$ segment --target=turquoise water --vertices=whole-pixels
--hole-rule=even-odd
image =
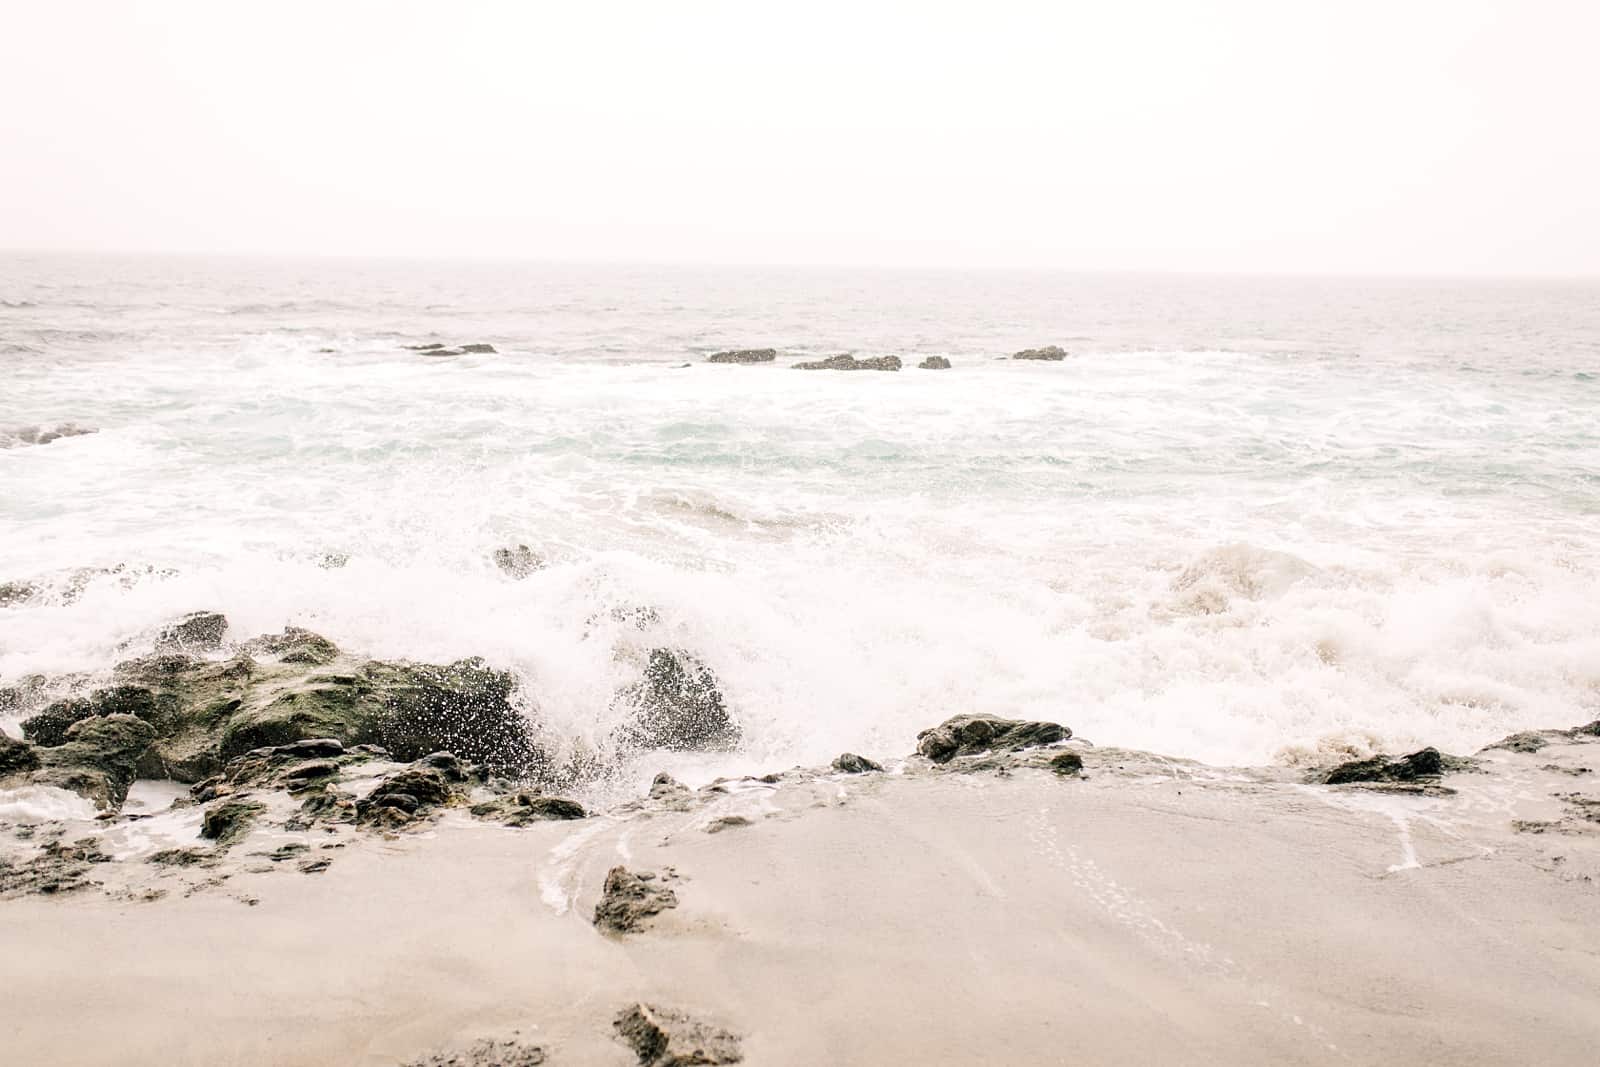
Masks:
[[[374,655],[484,655],[520,672],[530,712],[562,737],[599,739],[642,645],[670,640],[710,662],[747,728],[742,763],[828,759],[842,748],[902,753],[918,727],[968,709],[1060,719],[1092,739],[1223,761],[1296,759],[1315,746],[1477,745],[1518,727],[1573,724],[1600,715],[1600,291],[1590,284],[1184,278],[329,262],[40,259],[0,258],[0,542],[0,578],[32,582],[39,594],[0,611],[0,674],[104,668],[173,613],[217,607],[243,631],[304,624]],[[843,351],[902,356],[900,374],[793,372],[788,361]],[[518,582],[492,566],[494,547],[525,542],[551,565]],[[769,345],[784,352],[774,366],[703,364],[717,348]],[[430,359],[402,344],[493,342],[495,354]],[[1073,353],[1058,365],[996,360],[1012,350],[1053,342]],[[610,612],[639,604],[656,608],[659,632],[639,635]],[[98,432],[25,445],[23,429],[64,423]],[[950,357],[950,372],[913,369],[928,354]]]

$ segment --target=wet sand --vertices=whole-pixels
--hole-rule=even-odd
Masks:
[[[1285,770],[1228,771],[1136,753],[1082,747],[1084,777],[1052,774],[1047,750],[933,766],[917,758],[867,776],[803,771],[648,799],[585,820],[507,829],[450,810],[432,829],[387,837],[357,829],[256,830],[217,867],[173,870],[140,859],[163,843],[156,819],[100,831],[127,858],[95,867],[102,889],[0,901],[3,1060],[20,1064],[397,1064],[515,1030],[557,1064],[636,1064],[611,1030],[615,1014],[637,1000],[684,1010],[740,1034],[748,1064],[1017,1063],[1340,1063],[1591,1064],[1600,1045],[1600,822],[1582,798],[1600,798],[1600,740],[1555,743],[1535,753],[1486,752],[1481,772],[1447,775],[1443,796],[1304,785]],[[590,921],[608,869],[671,871],[678,904],[626,935],[602,935]],[[294,840],[332,864],[315,874],[261,855]],[[165,833],[181,834],[194,810],[166,815]]]

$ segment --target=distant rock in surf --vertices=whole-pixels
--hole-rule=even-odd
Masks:
[[[1059,742],[1072,736],[1071,729],[1051,722],[1012,720],[986,715],[963,715],[950,718],[938,726],[921,731],[917,737],[917,751],[935,763],[945,763],[957,757],[995,751],[1015,751]]]
[[[484,343],[471,343],[458,345],[453,347],[440,343],[431,343],[420,345],[406,345],[401,347],[407,350],[430,356],[454,356],[466,354],[497,354],[497,350],[492,344]]]
[[[0,582],[0,607],[7,607],[20,605],[35,599],[39,594],[39,588],[32,583],[19,581]]]
[[[1051,345],[1039,348],[1020,350],[1010,357],[1015,360],[1060,361],[1065,359],[1067,352],[1059,346]]]
[[[511,578],[520,580],[545,567],[547,561],[525,544],[495,548],[492,557],[496,567]]]
[[[882,772],[884,767],[874,761],[853,753],[846,752],[835,758],[831,765],[833,771],[846,774],[862,774],[872,772]]]
[[[918,364],[918,369],[931,370],[937,370],[950,369],[952,365],[950,361],[946,358],[941,356],[929,356]]]
[[[94,434],[98,432],[96,428],[81,426],[75,423],[68,422],[54,425],[31,425],[18,427],[7,431],[0,431],[0,448],[6,448],[30,445],[44,445],[65,438]]]
[[[775,360],[777,353],[774,348],[721,351],[713,354],[706,359],[710,363],[749,364],[771,362]]]
[[[706,665],[686,651],[658,648],[650,650],[641,681],[619,693],[615,703],[633,707],[633,718],[619,731],[619,739],[630,748],[703,751],[731,749],[739,741],[741,730],[727,707],[716,677]]]
[[[163,630],[156,641],[156,650],[161,651],[174,651],[191,653],[215,651],[220,647],[228,629],[228,621],[224,615],[214,612],[196,612],[186,616]]]
[[[852,371],[862,370],[885,371],[899,371],[903,365],[898,356],[884,356],[861,359],[846,354],[827,358],[819,361],[801,362],[792,365],[793,369],[810,370],[829,370]]]
[[[1347,761],[1322,774],[1319,779],[1324,784],[1373,784],[1414,783],[1435,781],[1446,772],[1466,770],[1473,766],[1473,760],[1443,755],[1436,748],[1428,747],[1398,758],[1380,754],[1361,760]]]

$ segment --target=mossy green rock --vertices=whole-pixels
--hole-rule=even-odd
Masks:
[[[118,714],[83,720],[69,727],[64,744],[34,749],[40,766],[26,775],[31,784],[51,785],[71,790],[90,799],[102,810],[114,811],[119,809],[136,777],[139,760],[155,736],[153,727],[134,716]]]

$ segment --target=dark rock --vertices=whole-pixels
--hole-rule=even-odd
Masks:
[[[223,759],[230,759],[256,749],[286,746],[297,741],[336,738],[344,745],[379,740],[381,736],[379,721],[381,707],[368,688],[355,683],[343,684],[339,679],[312,677],[306,687],[285,691],[264,705],[231,710],[218,739],[218,749]]]
[[[312,738],[274,747],[269,750],[269,754],[275,757],[294,759],[331,759],[344,755],[346,751],[344,746],[337,738]]]
[[[938,726],[919,732],[917,739],[918,753],[937,763],[945,763],[956,757],[992,751],[1014,751],[1056,743],[1071,737],[1071,730],[1059,724],[1047,722],[1011,720],[988,715],[964,715],[950,718]]]
[[[406,807],[409,811],[421,806],[434,806],[446,802],[452,793],[443,775],[436,769],[411,767],[385,778],[365,799],[363,803]],[[410,798],[412,803],[393,804],[388,802],[397,798]]]
[[[525,791],[517,791],[471,807],[471,814],[477,818],[501,822],[514,827],[522,827],[542,821],[581,819],[587,816],[582,806],[572,801]]]
[[[793,369],[812,370],[834,370],[851,371],[862,370],[885,371],[899,371],[902,366],[901,360],[895,355],[859,359],[847,354],[827,358],[819,361],[799,362],[792,365]]]
[[[1470,766],[1470,762],[1442,755],[1436,748],[1428,747],[1413,753],[1396,758],[1381,754],[1365,759],[1343,763],[1322,775],[1320,780],[1325,784],[1337,784],[1387,782],[1409,782],[1438,777],[1448,770],[1460,770]]]
[[[496,567],[512,578],[520,580],[545,567],[547,562],[524,544],[494,549],[493,559]]]
[[[177,622],[166,627],[157,638],[156,649],[161,652],[176,651],[190,654],[215,651],[220,648],[229,626],[225,615],[213,612],[197,612],[186,616]]]
[[[38,744],[49,746],[62,744],[66,739],[66,733],[72,725],[87,718],[112,714],[131,714],[150,722],[155,717],[157,706],[154,694],[144,686],[117,686],[96,691],[86,698],[78,697],[55,701],[21,723],[24,736]]]
[[[1067,356],[1066,351],[1057,345],[1050,345],[1044,347],[1019,351],[1013,354],[1012,359],[1022,360],[1061,361]]]
[[[685,651],[660,648],[650,651],[642,681],[619,695],[619,700],[635,707],[634,719],[620,732],[623,742],[638,748],[705,751],[729,749],[736,745],[742,732],[728,710],[714,674],[707,666]]]
[[[497,351],[493,345],[488,343],[469,343],[459,347],[460,352],[467,354],[497,354]]]
[[[517,683],[509,673],[492,670],[480,659],[471,658],[445,666],[371,663],[363,671],[363,677],[382,689],[381,736],[377,739],[398,759],[408,761],[446,750],[496,776],[519,777],[544,764],[547,758],[534,739],[530,723],[512,701]]]
[[[689,789],[666,772],[660,772],[654,777],[648,794],[650,798],[658,800],[687,798],[692,793]]]
[[[135,777],[140,759],[154,737],[154,731],[150,725],[131,715],[117,714],[83,720],[68,727],[63,744],[35,749],[39,767],[26,773],[29,784],[51,785],[75,791],[91,800],[103,811],[115,811],[120,808]]]
[[[408,350],[422,352],[427,352],[445,349],[447,346],[441,343],[428,343],[430,344],[412,345],[401,346]]]
[[[435,752],[414,761],[413,767],[437,770],[446,781],[453,783],[466,783],[472,775],[471,771],[460,759],[450,752]]]
[[[147,862],[156,865],[178,867],[189,867],[205,863],[213,859],[212,854],[206,850],[190,848],[174,848],[159,851],[147,857]]]
[[[39,759],[34,745],[27,741],[14,739],[0,731],[0,778],[17,773],[31,771],[39,767]]]
[[[258,816],[267,810],[263,803],[238,799],[218,801],[204,811],[200,836],[217,842],[220,847],[229,847],[248,834]]]
[[[1049,766],[1057,775],[1077,775],[1081,773],[1083,768],[1083,759],[1077,752],[1066,751],[1054,756],[1050,761]]]
[[[1485,747],[1485,751],[1494,749],[1498,749],[1522,753],[1534,753],[1551,743],[1551,738],[1541,731],[1526,731],[1509,735],[1498,742]]]
[[[952,365],[947,358],[939,356],[931,356],[926,358],[918,364],[919,369],[932,370],[937,370],[950,369]]]
[[[633,1049],[640,1064],[646,1067],[691,1067],[695,1065],[722,1065],[743,1062],[740,1039],[730,1032],[694,1019],[682,1013],[638,1002],[619,1013],[613,1024],[620,1039]]]
[[[765,349],[752,349],[717,352],[708,357],[707,362],[712,363],[747,364],[770,362],[775,360],[777,353],[775,349],[767,348]]]
[[[885,768],[876,762],[855,754],[846,752],[835,758],[832,763],[832,769],[836,772],[848,774],[859,774],[871,772],[882,772]]]
[[[332,662],[340,655],[337,647],[325,637],[299,627],[285,627],[281,634],[259,636],[244,643],[242,650],[253,656],[275,656],[280,662],[323,666]]]
[[[546,1053],[542,1047],[524,1043],[518,1040],[480,1040],[463,1049],[449,1050],[407,1063],[402,1067],[539,1067],[546,1062]]]
[[[622,934],[640,930],[649,918],[667,909],[676,907],[678,902],[673,890],[661,884],[657,875],[647,872],[633,873],[618,865],[608,872],[601,897],[594,910],[594,925],[604,932]]]
[[[280,780],[286,783],[307,782],[336,776],[339,772],[339,763],[330,759],[304,761],[284,769]]]
[[[718,833],[727,829],[750,826],[752,822],[749,818],[738,815],[729,815],[718,818],[705,827],[705,832],[712,834]]]

